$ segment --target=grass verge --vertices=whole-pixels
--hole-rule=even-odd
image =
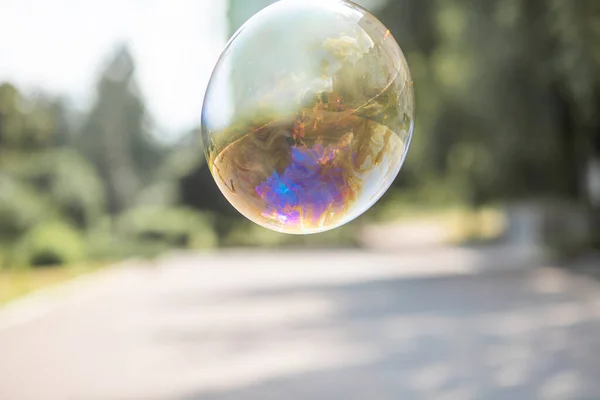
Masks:
[[[0,270],[0,306],[17,298],[41,289],[47,288],[99,269],[102,265],[79,265],[75,266],[66,266],[47,268],[12,269]]]

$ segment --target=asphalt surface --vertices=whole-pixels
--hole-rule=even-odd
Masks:
[[[0,310],[0,399],[182,399],[230,400],[253,399],[395,399],[582,399],[600,399],[600,281],[583,274],[573,274],[547,266],[537,267],[518,261],[508,249],[476,250],[449,248],[424,248],[409,252],[318,251],[314,252],[241,252],[170,256],[151,265],[134,262],[31,297]]]

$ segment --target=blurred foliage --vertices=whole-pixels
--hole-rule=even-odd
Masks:
[[[65,142],[66,137],[69,133],[69,128],[66,123],[65,108],[59,99],[44,98],[38,95],[28,98],[19,93],[15,87],[8,83],[0,84],[0,123],[2,128],[0,132],[0,156],[0,167],[5,166],[7,161],[11,161],[11,151],[26,151],[37,150]]]
[[[187,248],[198,249],[215,247],[218,240],[212,228],[212,224],[207,217],[190,209],[176,208],[137,207],[123,214],[118,220],[118,231],[127,239],[153,247],[178,248]]]
[[[0,176],[0,241],[4,242],[8,242],[23,235],[27,230],[33,227],[37,223],[43,220],[47,212],[46,206],[38,195],[20,182],[7,176]]]
[[[170,248],[207,249],[216,246],[316,246],[357,245],[357,233],[366,221],[388,222],[446,208],[461,217],[440,217],[475,233],[478,225],[487,227],[483,236],[500,229],[499,217],[487,206],[515,200],[557,198],[587,208],[588,218],[600,245],[600,205],[592,203],[584,180],[591,160],[600,160],[600,3],[596,0],[395,0],[371,2],[365,0],[358,3],[370,6],[399,42],[408,59],[415,84],[417,105],[416,129],[407,161],[392,189],[363,218],[333,232],[306,237],[274,233],[243,219],[220,193],[206,166],[197,129],[169,146],[156,139],[154,126],[135,81],[135,62],[125,47],[115,51],[98,80],[96,96],[89,110],[82,113],[69,108],[60,98],[23,93],[9,83],[0,84],[0,267],[73,263],[83,258],[110,260],[133,256],[152,256]],[[256,11],[273,1],[230,0],[231,33]],[[469,215],[468,209],[482,210]]]
[[[98,84],[98,96],[83,125],[74,140],[75,147],[95,166],[105,183],[110,214],[116,214],[131,206],[142,186],[152,182],[155,173],[162,161],[163,150],[150,133],[150,122],[140,95],[137,90],[133,76],[135,69],[132,57],[125,47],[117,51],[113,60],[109,63]]]
[[[27,162],[19,168],[15,175],[19,177],[20,181],[24,182],[34,189],[39,196],[47,200],[47,204],[54,204],[58,212],[72,223],[81,228],[90,227],[105,211],[105,193],[103,183],[93,167],[82,156],[72,149],[61,148],[54,150],[48,150],[28,158]]]
[[[152,136],[152,125],[134,81],[134,62],[126,48],[116,51],[99,80],[96,100],[86,115],[72,115],[60,100],[36,95],[25,95],[8,83],[0,85],[0,250],[0,266],[35,266],[68,264],[85,257],[108,260],[138,255],[153,255],[172,247],[205,248],[214,246],[217,240],[210,221],[200,213],[175,207],[178,200],[178,178],[189,169],[189,155],[182,164],[180,155],[188,149],[184,144],[167,149]],[[76,129],[71,127],[77,120],[82,121]]]
[[[27,232],[17,245],[13,261],[16,265],[25,266],[48,266],[68,264],[81,260],[85,255],[85,243],[79,232],[69,225],[63,222],[57,221],[49,221],[39,224]]]
[[[413,0],[391,1],[375,12],[389,28],[405,52],[412,70],[417,96],[417,125],[412,147],[405,167],[396,183],[403,192],[425,193],[432,182],[440,184],[461,201],[474,207],[501,201],[554,198],[567,199],[576,207],[586,207],[596,240],[600,239],[600,204],[593,204],[585,178],[593,160],[600,160],[600,28],[600,2],[593,0],[574,1],[516,0],[447,0],[427,1]]]

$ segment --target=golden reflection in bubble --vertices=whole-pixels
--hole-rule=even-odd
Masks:
[[[412,83],[406,62],[397,44],[386,28],[370,14],[353,4],[343,1],[315,2],[308,0],[284,0],[254,16],[230,42],[216,67],[207,92],[203,113],[203,134],[208,165],[220,189],[233,206],[249,219],[265,227],[288,233],[316,233],[340,226],[366,211],[389,187],[399,171],[407,151],[413,127],[414,104]],[[213,106],[219,90],[231,93],[233,105],[222,107]],[[272,44],[264,38],[278,37]],[[229,118],[222,118],[226,111],[230,113]]]

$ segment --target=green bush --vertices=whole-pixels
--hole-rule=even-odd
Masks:
[[[85,254],[85,242],[79,232],[66,223],[58,221],[52,221],[39,224],[25,234],[17,247],[16,253],[13,259],[18,265],[31,266],[47,266],[68,264],[82,259]]]
[[[8,266],[8,259],[7,250],[4,248],[0,247],[0,271],[6,267]]]
[[[11,178],[4,176],[0,176],[0,241],[7,242],[13,242],[28,230],[47,216],[48,212],[48,207],[40,196],[22,184]]]
[[[50,150],[31,158],[25,167],[18,171],[19,176],[26,181],[53,204],[55,204],[58,211],[72,223],[81,228],[90,226],[101,216],[105,207],[105,194],[103,185],[97,173],[92,165],[73,150],[65,149]]]
[[[127,239],[134,242],[152,246],[159,250],[170,248],[211,248],[217,244],[217,237],[207,216],[186,208],[164,208],[147,206],[133,209],[123,214],[118,221],[118,232]]]
[[[89,259],[97,261],[111,262],[134,257],[152,258],[174,246],[167,243],[153,242],[142,240],[131,231],[127,229],[123,229],[122,220],[114,221],[113,218],[106,216],[100,222],[87,232],[86,239]],[[116,229],[117,224],[122,226],[120,231]]]

